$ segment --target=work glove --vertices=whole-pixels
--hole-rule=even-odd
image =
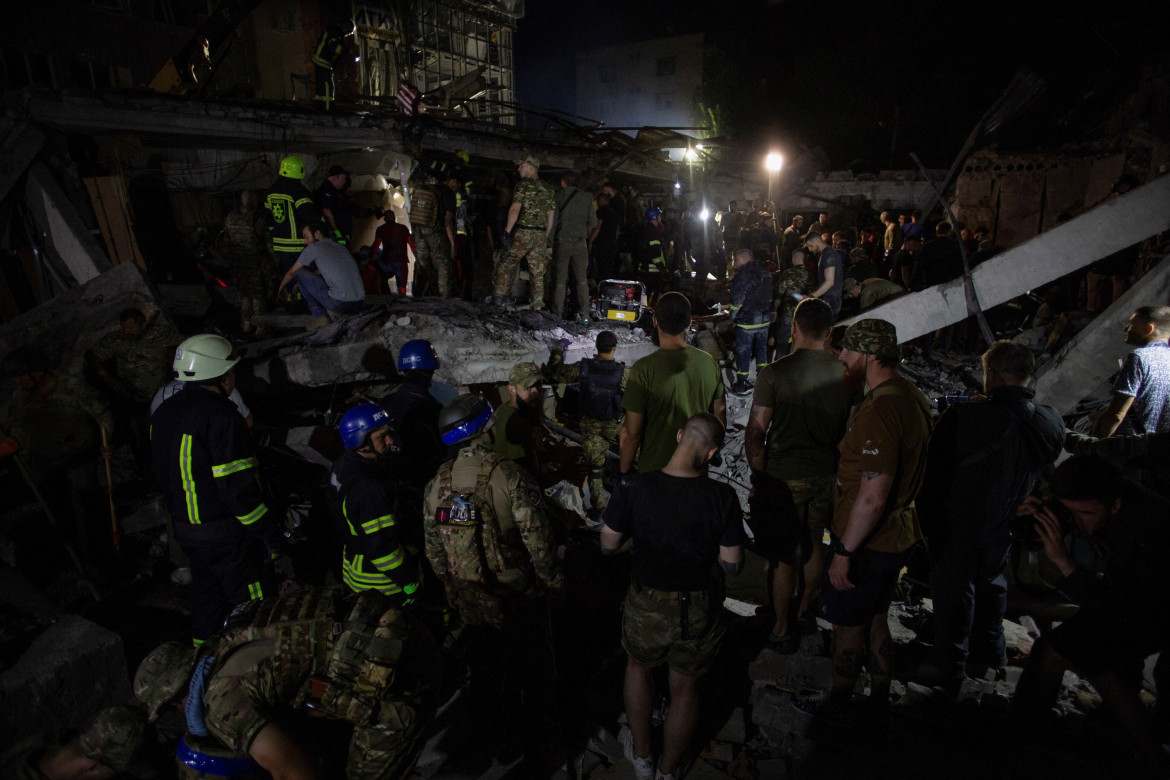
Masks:
[[[418,581],[404,585],[402,593],[402,599],[401,606],[405,609],[412,609],[418,606],[421,595],[421,583]]]
[[[504,249],[510,249],[512,245],[513,240],[511,234],[507,232],[502,232],[500,237],[500,241],[501,245]]]

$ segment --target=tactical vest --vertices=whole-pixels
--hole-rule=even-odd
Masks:
[[[523,552],[502,538],[497,515],[493,506],[485,497],[491,473],[505,458],[498,454],[492,453],[484,456],[478,471],[474,491],[470,494],[457,492],[452,486],[452,469],[454,461],[445,462],[438,471],[439,491],[436,502],[436,522],[447,558],[448,574],[456,580],[492,587],[498,585],[497,575],[506,569],[515,569],[524,566],[525,558]]]
[[[438,222],[438,204],[439,194],[433,185],[417,185],[410,191],[410,222],[413,229],[430,230],[436,227]]]
[[[610,421],[619,419],[623,416],[621,384],[626,364],[620,362],[598,358],[587,358],[580,361],[580,409],[582,416],[592,419]]]
[[[461,192],[455,192],[456,208],[454,219],[455,225],[455,231],[457,235],[467,235],[468,207],[468,201]]]
[[[372,713],[394,685],[395,671],[409,633],[407,617],[374,591],[352,594],[344,585],[298,591],[273,599],[255,600],[239,604],[228,619],[227,628],[210,650],[221,665],[234,650],[256,641],[273,640],[273,672],[276,680],[303,680],[291,706],[298,709],[310,700],[312,707],[334,717],[358,724]]]

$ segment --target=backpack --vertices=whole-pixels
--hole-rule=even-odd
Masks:
[[[494,507],[486,499],[488,482],[494,469],[507,458],[492,452],[481,461],[473,493],[457,492],[452,486],[452,469],[454,461],[445,462],[438,471],[439,488],[435,518],[447,558],[448,573],[453,579],[493,588],[498,585],[496,575],[506,569],[523,567],[524,559],[513,547],[502,543],[500,527]]]
[[[438,225],[438,202],[439,196],[437,191],[433,185],[417,185],[410,191],[410,211],[409,215],[412,228],[427,230],[432,229]]]

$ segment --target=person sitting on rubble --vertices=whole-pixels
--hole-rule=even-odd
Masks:
[[[1144,659],[1160,651],[1163,659],[1153,670],[1159,695],[1154,717],[1164,729],[1170,714],[1170,663],[1170,591],[1165,586],[1165,567],[1170,555],[1170,502],[1124,478],[1115,467],[1096,459],[1076,455],[1058,466],[1047,486],[1052,498],[1030,495],[1018,512],[1035,520],[1032,527],[1046,556],[1063,576],[1055,587],[1081,607],[1075,615],[1041,636],[1035,644],[1012,701],[1019,717],[1030,726],[1050,711],[1060,691],[1066,668],[1087,679],[1102,698],[1105,709],[1134,741],[1140,760],[1163,776],[1170,769],[1157,732],[1138,695]],[[1085,540],[1096,555],[1091,563],[1080,563],[1069,551],[1065,537],[1073,533]],[[1028,524],[1023,516],[1024,527],[1014,533],[1024,537]]]
[[[845,300],[859,299],[859,311],[864,311],[890,299],[900,296],[906,292],[904,288],[890,281],[876,277],[869,278],[859,281],[854,278],[847,277],[844,281],[842,290]]]
[[[285,274],[278,287],[278,296],[295,280],[313,318],[309,325],[310,329],[319,328],[343,316],[359,311],[365,298],[365,292],[358,265],[347,249],[327,236],[327,226],[322,221],[314,221],[304,226],[302,233],[306,246]]]
[[[321,729],[314,740],[298,739],[289,723],[298,713],[322,716],[353,724],[344,776],[352,780],[386,780],[408,776],[421,750],[423,734],[432,720],[443,677],[440,649],[427,629],[375,590],[354,594],[342,584],[326,588],[294,590],[279,597],[250,602],[233,612],[224,629],[198,650],[171,640],[157,647],[140,663],[133,681],[134,694],[145,704],[152,723],[164,709],[175,708],[185,714],[188,732],[180,746],[184,753],[205,755],[202,740],[213,739],[241,757],[246,755],[275,778],[321,778],[316,750],[323,738]]]
[[[139,716],[129,707],[118,706],[108,708],[99,713],[84,732],[63,744],[49,745],[40,736],[20,744],[6,752],[0,764],[0,780],[106,780],[128,770],[141,743],[143,724]]]

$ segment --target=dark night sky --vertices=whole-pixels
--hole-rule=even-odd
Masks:
[[[1038,71],[1049,85],[1045,95],[999,139],[1004,146],[1027,149],[1096,137],[1114,101],[1135,89],[1141,64],[1167,61],[1166,11],[1151,11],[1166,4],[1128,0],[1107,4],[1014,2],[857,4],[792,0],[770,6],[763,0],[730,0],[720,3],[677,0],[667,4],[608,0],[569,3],[552,0],[530,0],[516,36],[517,91],[522,102],[573,111],[574,53],[606,44],[705,31],[708,41],[729,52],[739,73],[756,72],[734,118],[734,140],[753,155],[771,144],[790,150],[811,146],[823,146],[834,168],[850,166],[857,170],[913,167],[907,152],[916,150],[929,167],[948,167],[970,130],[1023,65]],[[889,150],[896,106],[898,118],[897,149]]]

